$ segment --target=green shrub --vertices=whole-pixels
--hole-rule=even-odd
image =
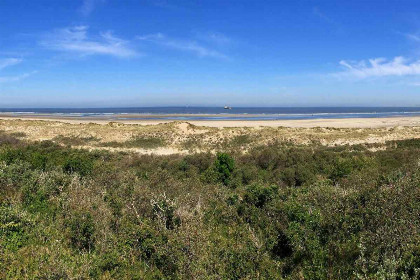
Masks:
[[[48,157],[45,155],[38,152],[35,152],[31,154],[31,158],[29,160],[33,168],[38,169],[44,171],[46,170],[48,161]]]
[[[21,210],[19,210],[14,206],[10,206],[0,205],[0,251],[2,247],[10,250],[15,251],[21,247],[24,246],[28,238],[28,231],[33,222],[28,218],[26,213]]]
[[[244,164],[246,165],[240,166],[242,167],[238,170],[241,174],[242,176],[242,182],[244,185],[248,185],[255,181],[258,181],[260,178],[260,173],[259,175],[260,170],[254,165]]]
[[[273,199],[277,192],[278,188],[277,186],[272,186],[268,187],[260,185],[252,185],[248,187],[244,196],[244,201],[249,204],[251,204],[259,208],[261,208],[269,201]]]
[[[164,226],[165,224],[166,229],[174,229],[174,227],[179,225],[181,221],[179,217],[175,215],[175,203],[171,199],[167,198],[165,194],[163,194],[156,199],[152,199],[151,202],[153,208],[153,212],[156,218],[163,222]]]
[[[69,230],[70,237],[70,244],[76,249],[90,252],[94,250],[95,240],[95,225],[92,217],[89,212],[75,212],[67,221],[67,226]]]
[[[212,166],[205,170],[201,175],[201,180],[208,184],[211,183],[218,183],[220,180],[220,175],[214,167]]]
[[[26,185],[26,186],[22,188],[22,203],[30,213],[39,212],[46,214],[46,215],[51,214],[52,210],[50,207],[48,200],[48,194],[36,184],[32,184],[34,185]]]
[[[282,170],[281,177],[281,179],[286,185],[291,186],[295,186],[296,184],[296,172],[294,168],[284,168],[286,169]]]
[[[272,254],[277,258],[283,259],[289,257],[293,254],[293,248],[289,239],[281,229],[278,233],[275,243],[271,250]]]
[[[150,225],[146,224],[138,225],[130,224],[125,227],[128,233],[127,240],[129,246],[133,248],[138,259],[145,260],[151,266],[156,266],[161,271],[162,275],[169,276],[175,276],[178,270],[178,267],[176,259],[176,255],[172,254],[168,251],[169,242],[168,237],[162,231],[153,229]]]
[[[90,272],[90,276],[95,277],[93,278],[98,278],[106,272],[109,272],[113,276],[122,265],[122,263],[120,260],[119,253],[116,251],[111,251],[109,252],[105,252],[100,255],[98,260],[96,262],[96,267]]]
[[[335,163],[334,168],[331,173],[330,177],[333,181],[337,181],[337,180],[347,176],[353,171],[353,166],[351,161],[352,160],[339,158]]]
[[[184,172],[187,172],[188,171],[190,167],[187,161],[183,160],[179,163],[179,169]]]
[[[215,168],[218,173],[219,177],[219,179],[223,184],[227,186],[229,184],[231,177],[233,171],[235,167],[235,162],[233,158],[229,155],[225,153],[218,153],[217,156],[215,163]]]
[[[88,175],[92,172],[93,168],[93,163],[91,159],[85,157],[79,156],[74,156],[72,157],[67,159],[63,166],[63,168],[64,172],[71,173],[77,173],[82,176],[84,176]]]
[[[6,147],[5,149],[1,150],[0,155],[0,161],[3,161],[8,165],[14,162],[24,159],[25,154],[24,154],[22,150],[18,149],[14,149],[10,147]]]
[[[420,224],[416,218],[420,216],[420,198],[419,138],[399,144],[388,145],[386,150],[371,151],[359,146],[326,147],[319,144],[300,146],[292,144],[270,144],[246,151],[232,149],[235,159],[226,154],[215,155],[207,153],[163,156],[128,153],[91,152],[58,146],[50,142],[3,144],[0,149],[0,279],[215,279],[418,279],[420,275]],[[169,195],[156,196],[157,192]]]
[[[199,153],[201,154],[196,154],[188,155],[184,157],[183,161],[185,161],[188,165],[196,167],[199,171],[201,173],[207,170],[212,164],[213,158],[210,154],[206,153]]]
[[[302,186],[302,185],[314,183],[316,181],[316,177],[312,170],[310,166],[306,164],[305,165],[301,164],[303,165],[298,165],[295,170],[295,182],[296,186]]]
[[[125,238],[126,243],[134,250],[138,257],[147,260],[151,260],[153,256],[157,253],[157,249],[161,246],[166,245],[168,240],[164,233],[153,230],[150,226],[146,224],[138,225],[130,223],[123,228],[128,232]]]
[[[230,196],[226,199],[226,201],[228,205],[235,205],[239,200],[239,196],[236,194],[234,194]]]

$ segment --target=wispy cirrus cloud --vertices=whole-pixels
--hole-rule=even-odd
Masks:
[[[171,9],[178,7],[175,5],[180,4],[174,1],[162,0],[145,0],[144,2],[152,5],[157,7]]]
[[[408,33],[403,35],[407,36],[405,37],[415,42],[420,42],[420,35],[417,33],[418,34]]]
[[[222,46],[231,44],[232,43],[232,39],[221,33],[217,32],[209,32],[207,33],[197,33],[197,38],[204,41],[218,45]]]
[[[82,3],[82,4],[79,9],[80,13],[84,16],[86,16],[90,15],[98,4],[103,3],[106,1],[104,0],[83,0]]]
[[[19,81],[24,79],[36,73],[37,73],[37,71],[33,71],[31,72],[18,75],[10,76],[0,76],[0,83],[18,82]]]
[[[312,12],[314,15],[323,20],[329,23],[333,23],[333,20],[325,14],[317,7],[313,7]]]
[[[407,59],[401,56],[399,56],[389,60],[382,58],[378,58],[366,60],[358,61],[359,62],[341,60],[339,63],[343,68],[344,66],[344,71],[332,74],[338,77],[342,77],[355,78],[363,79],[373,77],[407,76],[420,75],[420,60]]]
[[[150,42],[159,45],[169,48],[182,51],[191,53],[199,57],[211,57],[215,58],[228,59],[228,56],[218,51],[192,40],[177,39],[171,38],[162,33],[155,33],[157,34],[152,34],[141,36],[137,36],[136,39],[138,40]]]
[[[40,41],[40,45],[46,48],[58,51],[69,52],[75,53],[81,55],[107,55],[119,57],[130,57],[138,55],[135,49],[131,46],[129,41],[114,36],[112,32],[109,31],[101,33],[98,36],[94,37],[89,36],[88,31],[88,26],[77,26],[59,29],[45,36],[44,40]]]
[[[22,62],[24,60],[20,58],[3,58],[5,59],[0,59],[0,70],[4,69],[4,68],[18,64]]]
[[[36,71],[32,71],[34,72],[26,73],[18,75],[0,76],[0,84],[12,82],[16,82],[26,78],[35,73],[36,73]],[[2,58],[4,59],[0,59],[0,70],[2,70],[7,67],[13,66],[21,63],[24,60],[21,58]]]

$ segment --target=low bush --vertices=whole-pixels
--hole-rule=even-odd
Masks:
[[[0,148],[0,279],[293,279],[420,279],[420,224],[416,218],[420,216],[420,199],[419,138],[408,141],[386,143],[387,149],[371,152],[363,146],[326,147],[316,144],[304,146],[275,143],[252,149],[245,154],[238,150],[227,153],[160,156],[129,153],[91,152],[57,145],[51,142],[28,143],[24,140],[2,144]]]
[[[88,175],[92,172],[93,168],[93,161],[90,159],[86,157],[78,156],[74,156],[69,158],[68,158],[63,165],[63,171],[69,173],[77,173],[82,176],[84,176]]]
[[[259,185],[250,185],[246,190],[246,192],[244,196],[244,201],[249,204],[251,204],[259,208],[263,207],[266,203],[274,198],[278,189],[278,187],[276,186],[272,186],[268,187]]]
[[[180,223],[180,218],[175,215],[175,203],[171,199],[167,198],[165,194],[163,194],[156,199],[152,199],[151,202],[153,208],[153,212],[156,218],[161,221],[166,229],[174,229],[174,227],[179,225]]]
[[[232,174],[233,171],[235,167],[235,162],[233,158],[229,155],[225,153],[218,153],[217,156],[214,166],[218,174],[219,179],[223,184],[227,186],[229,184]]]
[[[89,212],[76,212],[71,214],[73,215],[67,219],[66,224],[69,230],[69,234],[70,244],[76,249],[90,252],[94,250],[95,246],[95,225],[92,217]]]
[[[20,247],[24,246],[28,238],[28,233],[32,224],[32,222],[26,213],[22,210],[15,207],[11,205],[0,205],[0,252],[2,248],[8,250],[17,251]]]

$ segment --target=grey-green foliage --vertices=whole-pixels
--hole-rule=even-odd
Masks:
[[[420,211],[419,139],[387,143],[387,150],[372,152],[362,147],[287,146],[270,145],[250,150],[248,154],[234,153],[178,155],[164,156],[89,152],[62,147],[49,143],[30,144],[22,142],[0,145],[0,279],[13,279],[235,279],[418,279],[420,263]]]

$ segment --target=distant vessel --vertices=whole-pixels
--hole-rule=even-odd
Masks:
[[[229,110],[233,108],[229,106],[224,106],[224,110],[225,109]]]

